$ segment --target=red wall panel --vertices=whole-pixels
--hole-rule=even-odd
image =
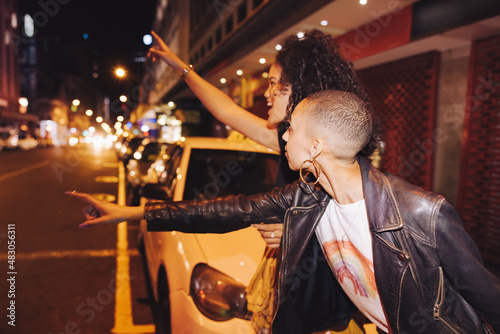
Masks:
[[[484,258],[500,264],[500,35],[473,42],[469,73],[468,92],[464,126],[463,145],[461,154],[460,181],[458,205],[465,228],[477,243]]]
[[[382,159],[381,169],[385,170],[402,177],[412,183],[430,190],[432,186],[432,181],[434,146],[433,134],[435,126],[435,116],[436,94],[440,55],[437,51],[423,54],[362,70],[359,74],[371,98],[375,111],[382,121],[385,127],[384,140],[386,144],[386,149]]]

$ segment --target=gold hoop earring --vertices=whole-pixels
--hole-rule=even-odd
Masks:
[[[314,186],[319,182],[320,178],[320,173],[321,169],[319,165],[315,159],[311,159],[313,160],[306,160],[300,165],[299,174],[301,181],[305,184],[310,186]],[[310,172],[309,173],[308,171],[306,175],[303,175],[302,171],[304,163],[311,163],[313,166],[315,171],[316,177],[316,178],[315,182],[311,183],[306,182],[305,179],[305,178]]]

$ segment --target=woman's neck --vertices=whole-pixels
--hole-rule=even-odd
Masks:
[[[320,162],[321,170],[320,184],[328,194],[337,200],[338,203],[343,204],[348,204],[358,202],[364,198],[362,184],[361,172],[360,167],[357,161],[349,162],[330,159],[325,159]]]

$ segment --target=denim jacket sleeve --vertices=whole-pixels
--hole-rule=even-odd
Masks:
[[[449,203],[443,201],[438,214],[436,222],[436,245],[442,267],[446,278],[463,297],[469,303],[481,314],[484,319],[493,329],[496,333],[500,333],[500,280],[493,275],[484,267],[481,256],[474,242],[464,229],[457,212]]]
[[[191,233],[224,233],[248,227],[254,223],[282,223],[286,210],[290,207],[293,194],[296,190],[297,184],[293,183],[282,188],[276,188],[271,192],[247,196],[241,195],[203,200],[195,200],[172,202],[148,202],[145,207],[144,217],[147,221],[148,231],[177,231]]]

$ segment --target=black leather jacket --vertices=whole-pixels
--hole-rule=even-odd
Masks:
[[[485,269],[476,245],[465,231],[455,210],[439,195],[425,191],[392,175],[383,174],[364,159],[360,159],[364,194],[373,243],[373,257],[376,283],[390,329],[393,333],[491,333],[491,329],[500,333],[500,281]],[[145,216],[150,231],[177,231],[203,233],[222,233],[247,227],[253,223],[285,223],[282,241],[282,257],[279,271],[278,306],[273,325],[273,333],[300,333],[316,331],[347,322],[354,310],[333,276],[316,240],[314,231],[331,198],[322,189],[312,189],[298,181],[269,193],[247,196],[233,196],[202,201],[164,202],[151,202],[146,205]]]

